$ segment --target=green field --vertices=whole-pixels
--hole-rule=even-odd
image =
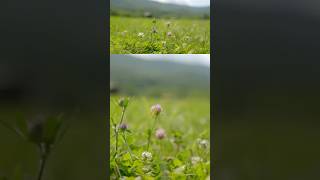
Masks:
[[[123,17],[113,16],[110,20],[110,50],[111,54],[184,54],[206,54],[210,53],[210,20],[192,19],[161,19],[143,18]]]
[[[133,179],[140,176],[141,179],[208,179],[210,172],[210,148],[209,144],[210,140],[210,101],[206,98],[186,98],[182,99],[168,98],[154,98],[138,97],[130,98],[128,106],[123,119],[123,123],[127,124],[129,132],[119,130],[118,151],[115,151],[116,141],[116,135],[115,130],[121,120],[122,109],[118,104],[120,97],[116,96],[111,96],[110,109],[110,154],[110,165],[111,179],[116,179],[122,177],[129,177]],[[156,120],[150,111],[150,107],[155,104],[160,104],[163,110]],[[155,133],[158,128],[164,129],[167,135],[162,139],[157,139]],[[142,158],[142,152],[149,151],[152,155],[152,159],[147,161]],[[148,132],[151,131],[151,142],[148,149]],[[205,147],[200,144],[205,141],[208,143]]]

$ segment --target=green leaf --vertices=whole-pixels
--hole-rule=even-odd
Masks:
[[[54,143],[56,139],[63,122],[61,116],[57,116],[59,117],[51,117],[47,118],[47,119],[44,125],[44,142],[50,145]]]
[[[23,174],[21,166],[17,166],[14,171],[12,180],[22,180],[23,178]]]
[[[23,116],[23,115],[19,113],[16,115],[16,119],[15,124],[18,129],[16,130],[20,132],[20,135],[24,136],[24,138],[28,137],[28,128],[27,121]]]
[[[1,120],[0,119],[0,124],[4,127],[6,128],[18,136],[24,139],[26,138],[19,132],[21,131],[19,131],[14,127],[5,121]]]

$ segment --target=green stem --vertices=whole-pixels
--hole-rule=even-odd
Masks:
[[[47,151],[47,148],[43,146],[40,143],[39,148],[41,154],[40,161],[40,166],[37,177],[37,180],[41,180],[43,176],[44,171],[48,156],[49,156],[49,151]]]
[[[121,118],[119,123],[115,129],[115,135],[116,141],[115,154],[116,157],[118,150],[118,139],[119,131],[119,127],[122,123],[124,118],[124,116],[126,109],[127,108],[123,107],[122,110]]]
[[[119,179],[121,176],[121,175],[118,165],[117,161],[115,160],[116,169],[115,167],[116,171],[116,173],[118,176]]]
[[[158,117],[159,116],[156,116],[153,123],[152,129],[149,129],[148,136],[148,142],[147,146],[147,150],[148,152],[149,148],[151,141],[151,136],[154,130]]]
[[[132,152],[127,142],[125,134],[123,133],[122,137],[123,137],[124,142],[128,149],[129,154],[132,162],[133,162],[133,157]]]

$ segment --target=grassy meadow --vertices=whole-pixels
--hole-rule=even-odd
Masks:
[[[130,17],[112,16],[110,20],[110,50],[111,54],[206,54],[210,53],[210,20],[206,19],[160,19],[137,17]]]
[[[198,179],[208,179],[210,176],[210,126],[210,103],[209,99],[205,98],[190,97],[186,98],[161,98],[139,97],[124,98],[128,103],[126,107],[122,106],[124,99],[116,95],[112,95],[110,102],[110,167],[111,179],[118,179],[121,177],[127,177],[127,179]],[[158,115],[152,114],[154,109],[150,110],[156,104],[161,105],[161,111]],[[126,124],[124,129],[120,124],[123,110],[125,111],[121,124]],[[116,138],[118,128],[118,147],[116,152]]]

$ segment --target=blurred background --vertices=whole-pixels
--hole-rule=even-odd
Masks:
[[[195,18],[210,19],[210,0],[133,0],[135,1],[129,0],[110,0],[110,15],[113,16],[141,17],[153,17],[170,18],[174,17],[179,18]]]
[[[111,55],[110,62],[110,89],[111,95],[140,96],[158,98],[180,98],[195,97],[209,99],[210,95],[210,55],[205,54],[201,55],[168,55],[146,54],[138,54],[134,55]]]
[[[320,99],[319,92],[320,86],[319,81],[320,69],[318,47],[319,49],[320,25],[319,3],[311,0],[302,1],[248,0],[241,1],[229,0],[215,1],[213,17],[216,55],[212,56],[213,70],[214,126],[212,131],[215,139],[214,157],[215,165],[215,179],[229,180],[268,179],[319,179],[319,154],[320,146],[318,142],[320,135],[319,130],[319,118],[318,103]]]
[[[65,114],[63,119],[69,125],[69,129],[62,140],[56,147],[50,156],[44,174],[44,180],[97,179],[106,179],[106,160],[107,145],[106,141],[107,111],[108,65],[106,53],[106,31],[107,3],[103,1],[93,3],[82,0],[72,1],[32,1],[11,0],[1,2],[0,9],[0,19],[1,23],[0,36],[0,119],[11,123],[16,117],[17,113],[21,114],[27,119],[31,119],[40,114],[49,115]],[[0,177],[5,176],[12,180],[14,174],[21,172],[26,179],[35,179],[39,163],[38,149],[33,145],[26,142],[6,128],[0,125]]]

